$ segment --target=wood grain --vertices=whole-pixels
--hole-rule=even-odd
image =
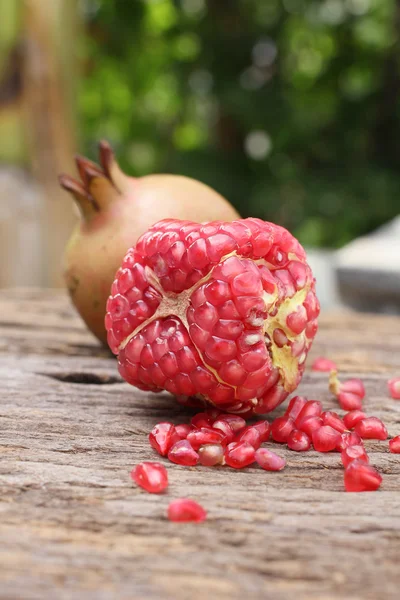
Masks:
[[[297,454],[279,447],[278,452],[287,458],[288,468],[276,475],[253,468],[238,472],[229,469],[183,468],[168,464],[170,487],[167,495],[152,496],[132,486],[128,478],[131,467],[142,459],[155,459],[145,437],[152,425],[161,420],[186,421],[188,414],[167,395],[142,394],[120,380],[113,358],[86,332],[61,292],[3,291],[0,296],[0,369],[2,383],[0,397],[0,599],[33,600],[97,600],[235,598],[260,598],[270,600],[398,599],[400,579],[400,457],[388,453],[387,442],[368,442],[372,461],[385,476],[380,492],[367,494],[345,494],[338,454]],[[392,436],[400,432],[400,403],[388,398],[385,381],[400,371],[400,318],[349,314],[324,315],[312,355],[326,355],[337,361],[347,376],[361,375],[367,388],[366,410],[384,419]],[[169,500],[186,495],[205,505],[210,518],[202,525],[178,525],[167,522],[165,515]],[[326,374],[306,372],[299,391],[324,402],[325,407],[336,408],[328,392]]]

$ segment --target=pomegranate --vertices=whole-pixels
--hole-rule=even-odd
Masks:
[[[151,227],[127,253],[116,275],[107,304],[106,326],[110,348],[118,356],[120,373],[126,381],[144,390],[157,391],[164,389],[182,398],[199,397],[223,410],[247,416],[272,411],[298,386],[303,373],[307,354],[317,330],[319,306],[315,293],[314,280],[303,249],[295,238],[284,228],[253,218],[228,223],[219,221],[205,224],[176,220],[164,220]],[[230,427],[221,414],[218,420],[221,429]]]
[[[108,142],[104,141],[99,143],[100,167],[82,156],[75,159],[82,182],[62,173],[59,178],[60,185],[74,196],[81,212],[81,220],[72,235],[65,252],[65,279],[72,301],[88,327],[100,341],[106,344],[106,334],[104,324],[107,297],[116,272],[126,252],[149,227],[161,218],[171,218],[192,219],[200,222],[215,219],[229,221],[238,217],[238,213],[222,196],[201,182],[183,176],[158,174],[137,178],[127,176],[120,169]]]

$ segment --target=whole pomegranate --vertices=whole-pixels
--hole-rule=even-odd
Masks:
[[[127,253],[116,275],[107,304],[106,326],[110,348],[118,356],[120,373],[126,381],[143,390],[158,391],[164,389],[178,396],[183,403],[193,396],[230,412],[247,414],[270,412],[297,387],[303,373],[306,356],[317,330],[319,304],[315,294],[314,280],[303,249],[297,240],[284,228],[255,218],[229,222],[217,221],[203,224],[173,219],[161,221],[151,227]]]
[[[137,178],[129,177],[120,170],[108,141],[102,141],[99,146],[101,168],[87,159],[80,157],[75,158],[82,182],[78,181],[67,175],[60,175],[59,180],[62,187],[72,193],[80,209],[82,220],[77,226],[67,246],[65,256],[65,279],[72,301],[89,328],[102,342],[107,343],[104,322],[106,302],[115,274],[126,252],[153,223],[161,218],[176,217],[201,221],[213,219],[233,220],[239,215],[224,198],[205,184],[183,176],[159,174]]]

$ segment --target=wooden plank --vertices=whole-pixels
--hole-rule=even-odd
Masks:
[[[367,443],[373,462],[385,476],[381,492],[366,494],[343,494],[343,474],[337,454],[296,454],[279,447],[278,451],[289,460],[284,472],[272,475],[252,467],[239,473],[229,469],[183,468],[168,464],[170,488],[166,495],[152,496],[130,485],[129,470],[138,461],[155,458],[145,435],[158,420],[186,421],[187,413],[166,394],[153,395],[140,392],[122,382],[116,372],[114,359],[86,332],[62,293],[26,291],[0,293],[0,370],[2,380],[0,418],[0,598],[105,600],[141,598],[262,598],[274,600],[398,598],[400,525],[400,459],[388,453],[386,442]],[[366,410],[386,420],[391,436],[400,432],[400,403],[388,398],[386,388],[388,377],[400,372],[400,318],[349,314],[323,316],[313,355],[324,354],[336,360],[348,376],[362,374],[367,389]],[[175,525],[165,519],[166,506],[171,499],[188,495],[198,500],[208,509],[209,519],[201,525]],[[322,400],[327,408],[337,408],[328,391],[326,374],[306,372],[299,392]]]

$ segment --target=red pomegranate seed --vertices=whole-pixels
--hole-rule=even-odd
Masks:
[[[334,362],[329,359],[323,357],[319,357],[314,360],[312,364],[311,369],[315,371],[328,372],[329,372],[333,370],[337,370],[337,366],[335,362]]]
[[[180,440],[179,436],[176,432],[175,428],[173,424],[168,422],[161,422],[155,426],[152,430],[149,435],[149,440],[150,444],[157,452],[163,456],[166,456],[173,444]]]
[[[222,464],[224,455],[224,450],[221,444],[205,444],[199,448],[198,452],[199,456],[199,462],[204,466],[213,466],[217,465]]]
[[[363,442],[361,438],[357,433],[353,432],[346,432],[341,435],[341,438],[338,444],[337,449],[341,452],[348,448],[352,446],[361,445],[363,445]]]
[[[205,444],[212,444],[216,443],[225,446],[227,443],[226,437],[222,431],[216,430],[209,427],[202,427],[201,429],[197,429],[193,431],[191,431],[186,438],[196,452],[199,448],[199,447]]]
[[[205,520],[207,516],[205,509],[198,503],[190,499],[178,499],[170,502],[168,509],[168,520],[175,522],[201,522]]]
[[[390,396],[394,399],[400,399],[400,377],[395,378],[391,379],[388,382],[388,388]]]
[[[180,465],[189,466],[193,466],[197,464],[199,459],[199,455],[197,453],[190,444],[188,440],[181,440],[176,443],[172,447],[168,453],[168,458],[170,461]]]
[[[323,421],[324,425],[328,425],[340,433],[344,433],[346,430],[346,426],[342,419],[340,418],[338,414],[332,411],[327,411],[320,414]]]
[[[356,446],[351,446],[347,448],[341,452],[341,459],[343,464],[345,468],[354,460],[361,460],[362,462],[369,463],[369,458],[365,450],[364,446],[360,445],[354,445]]]
[[[188,434],[192,431],[192,429],[191,425],[187,424],[177,424],[179,425],[175,425],[175,430],[178,435],[180,439],[186,439]]]
[[[210,415],[204,412],[200,412],[193,416],[191,420],[191,425],[196,428],[209,427],[207,428],[212,427],[213,421]]]
[[[212,423],[220,416],[221,412],[219,409],[215,408],[210,408],[205,411],[205,414],[211,419]]]
[[[301,421],[297,424],[297,428],[305,433],[311,438],[314,431],[315,431],[324,425],[322,418],[318,416],[310,416]]]
[[[166,468],[162,464],[155,462],[144,462],[139,464],[132,470],[131,475],[132,480],[138,485],[150,493],[160,493],[168,487],[168,476]]]
[[[308,417],[313,416],[320,416],[322,412],[322,403],[319,401],[307,401],[303,408],[300,412],[296,420],[296,426],[303,421]]]
[[[264,421],[260,421],[256,422],[253,426],[260,434],[261,443],[268,441],[268,440],[270,436],[271,427],[269,422],[265,420]]]
[[[233,441],[234,437],[234,433],[229,423],[226,421],[222,419],[217,419],[213,424],[213,429],[221,431],[225,436],[226,438],[226,443],[229,443]]]
[[[237,415],[227,414],[222,414],[219,416],[219,420],[223,420],[229,424],[234,434],[236,434],[242,431],[246,426],[246,420],[241,417]]]
[[[255,459],[255,450],[253,446],[247,442],[234,442],[229,444],[225,450],[224,456],[226,464],[234,468],[239,469],[246,467],[253,463]]]
[[[249,443],[251,445],[256,449],[260,448],[261,442],[261,437],[259,431],[253,426],[248,426],[236,436],[236,442],[240,442],[244,441]]]
[[[349,430],[354,428],[357,423],[358,422],[366,418],[367,416],[363,411],[359,410],[354,410],[349,412],[343,417],[343,421],[345,425]]]
[[[321,452],[329,452],[335,450],[340,442],[341,438],[341,434],[336,430],[329,426],[326,425],[321,427],[313,432],[312,437],[313,445],[316,451]]]
[[[381,420],[376,417],[369,417],[358,422],[355,427],[355,431],[361,438],[366,439],[386,440],[388,436],[387,430],[384,424]]]
[[[276,418],[271,425],[271,435],[274,441],[281,443],[286,443],[291,432],[295,427],[295,422],[290,418],[286,416]]]
[[[398,435],[390,440],[389,443],[389,449],[391,453],[400,453],[400,435]]]
[[[337,372],[332,370],[329,379],[329,389],[337,398],[342,409],[348,411],[359,410],[362,406],[362,401],[365,396],[365,390],[363,382],[359,379],[350,379],[344,382],[340,382],[337,376]]]
[[[286,463],[285,459],[279,456],[273,452],[265,448],[259,448],[255,453],[255,459],[258,465],[263,469],[269,471],[281,471],[285,467]]]
[[[364,462],[357,459],[355,459],[345,468],[344,479],[345,488],[347,492],[357,492],[374,491],[378,489],[382,482],[382,477],[377,470]]]
[[[287,409],[284,415],[291,418],[295,421],[298,417],[308,400],[304,397],[298,396],[294,396],[290,401]]]
[[[309,450],[311,446],[311,441],[308,435],[302,431],[298,430],[292,430],[288,438],[287,444],[290,449],[299,452],[301,452]]]

